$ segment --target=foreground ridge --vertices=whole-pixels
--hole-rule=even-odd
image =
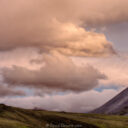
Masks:
[[[9,106],[2,104],[0,104],[0,128],[128,128],[127,125],[128,116],[120,116],[106,115],[94,114],[76,113],[61,112],[49,111],[34,109],[26,109]]]

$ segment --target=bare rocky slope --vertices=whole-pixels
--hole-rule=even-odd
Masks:
[[[98,108],[91,112],[91,113],[104,114],[112,114],[127,115],[128,113],[128,88],[127,88],[124,90],[116,96],[102,106]]]

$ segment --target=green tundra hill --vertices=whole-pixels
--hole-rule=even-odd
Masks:
[[[54,112],[42,110],[34,110],[18,108],[4,105],[5,104],[0,104],[0,128],[128,128],[128,117],[126,116],[109,115],[91,114],[76,113],[58,112]]]

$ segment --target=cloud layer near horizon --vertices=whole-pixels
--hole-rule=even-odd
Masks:
[[[63,95],[51,95],[53,96],[48,95],[42,96],[44,97],[36,96],[20,97],[14,98],[16,97],[10,98],[0,98],[0,102],[8,105],[12,105],[18,107],[29,108],[36,108],[48,110],[57,111],[75,112],[82,112],[84,113],[92,110],[102,105],[113,97],[119,93],[122,89],[118,90],[116,90],[108,89],[101,92],[98,92],[94,90],[91,90],[89,91],[76,94],[72,93]]]
[[[0,97],[13,96],[25,96],[25,95],[24,91],[18,90],[17,90],[14,88],[1,85],[0,88]]]

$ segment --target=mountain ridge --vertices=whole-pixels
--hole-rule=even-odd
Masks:
[[[128,114],[128,110],[126,113],[126,109],[128,109],[128,88],[125,89],[121,92],[118,94],[113,98],[106,103],[100,107],[92,111],[91,112],[91,113],[104,114],[114,114],[127,115]],[[125,113],[124,111],[125,109]]]

